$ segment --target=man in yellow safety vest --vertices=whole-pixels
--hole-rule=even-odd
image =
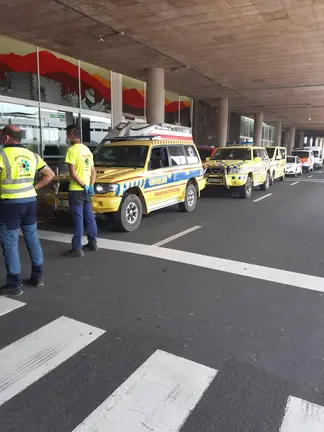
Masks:
[[[50,183],[54,175],[53,171],[48,167],[41,157],[25,148],[21,143],[22,133],[17,126],[10,124],[5,127],[2,132],[2,142],[3,148],[0,152],[0,240],[7,270],[7,284],[0,289],[0,295],[18,296],[23,293],[20,274],[21,270],[18,247],[19,228],[21,228],[30,255],[32,266],[29,284],[38,287],[44,285],[43,278],[43,256],[37,233],[37,223],[36,214],[37,210],[36,191]],[[37,171],[41,174],[40,180],[34,184]]]

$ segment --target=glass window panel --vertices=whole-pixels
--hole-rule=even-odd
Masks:
[[[105,137],[111,129],[111,115],[109,114],[106,116],[101,116],[93,114],[85,114],[83,111],[82,116],[82,129],[83,143],[89,147],[93,150]]]
[[[22,142],[26,147],[35,152],[40,153],[40,138],[39,115],[39,111],[37,107],[33,107],[26,105],[21,105],[5,103],[0,103],[0,130],[9,123],[14,124],[22,130],[23,137]]]
[[[41,101],[53,104],[62,105],[78,108],[79,106],[79,85],[77,60],[54,52],[43,49],[39,49],[40,78],[40,85]]]
[[[180,112],[180,125],[184,126],[188,126],[191,127],[191,118],[190,120],[191,113],[191,109],[192,99],[184,96],[180,96],[180,106],[179,104]]]
[[[179,95],[171,92],[166,91],[165,94],[165,122],[169,124],[179,124]]]
[[[124,120],[130,120],[142,122],[146,122],[145,115],[145,83],[136,79],[128,77],[123,75],[122,80],[122,88],[123,112]]]
[[[43,153],[45,161],[56,171],[64,172],[68,170],[64,163],[64,159],[68,146],[66,143],[66,127],[71,124],[79,124],[79,112],[64,112],[62,106],[62,111],[53,109],[41,108],[42,139],[43,143]]]
[[[37,64],[36,46],[22,42],[12,38],[0,35],[0,95],[32,100],[38,100]]]
[[[80,62],[81,95],[81,109],[109,113],[111,113],[111,71],[85,62]]]

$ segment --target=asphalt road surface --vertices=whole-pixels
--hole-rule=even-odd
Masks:
[[[99,223],[100,251],[79,259],[62,256],[69,247],[71,228],[69,221],[57,223],[48,209],[40,207],[39,226],[46,263],[46,287],[38,289],[25,288],[24,295],[16,299],[0,298],[0,431],[7,432],[177,432],[324,432],[324,175],[324,171],[275,183],[267,192],[255,191],[250,201],[219,191],[206,191],[193,214],[183,214],[173,207],[144,217],[141,227],[134,233],[124,234],[113,231],[110,220]],[[28,276],[29,266],[26,251],[21,243],[21,253],[24,276]],[[5,276],[3,260],[0,275]]]

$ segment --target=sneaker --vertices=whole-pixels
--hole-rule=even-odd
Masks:
[[[25,282],[27,286],[28,285],[35,287],[40,287],[44,286],[44,280],[41,278],[35,278],[31,277],[30,279]]]
[[[6,285],[0,288],[0,296],[19,296],[23,294],[23,290],[22,290],[21,286],[17,287],[11,287],[7,285]]]
[[[66,256],[75,257],[83,257],[84,255],[84,253],[82,249],[78,250],[69,250],[66,254]]]
[[[95,240],[91,241],[89,241],[86,245],[82,247],[82,250],[86,252],[89,251],[95,252],[99,250],[97,243],[97,241]]]

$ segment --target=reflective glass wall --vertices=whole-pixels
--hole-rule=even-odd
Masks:
[[[254,126],[254,119],[248,118],[250,117],[241,116],[241,123],[240,140],[243,142],[253,142]],[[274,126],[263,123],[262,138],[262,145],[265,146],[274,144],[275,128]]]
[[[111,71],[88,63],[5,36],[0,34],[0,128],[9,123],[14,123],[22,129],[24,138],[23,142],[35,151],[43,155],[48,163],[55,163],[64,157],[67,147],[65,143],[65,129],[69,124],[76,123],[81,127],[83,142],[91,147],[97,146],[111,128]],[[146,122],[146,83],[123,75],[122,84],[123,120]],[[165,98],[165,122],[187,126],[191,126],[191,99],[166,91]]]

